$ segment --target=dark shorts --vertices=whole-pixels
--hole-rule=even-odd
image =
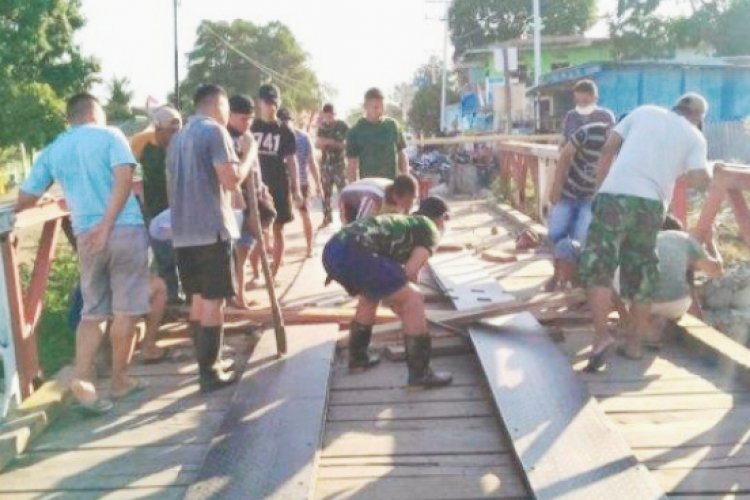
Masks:
[[[594,201],[593,208],[593,217],[588,236],[579,265],[579,273],[584,283],[589,287],[611,287],[615,271],[620,268],[622,297],[640,302],[649,302],[658,284],[659,277],[658,258],[656,251],[656,241],[664,219],[664,206],[658,201],[632,196],[605,194],[598,194]]]
[[[284,225],[294,220],[294,217],[292,207],[292,200],[290,190],[287,186],[277,187],[273,187],[269,186],[269,190],[271,195],[276,212],[275,224],[280,225]]]
[[[177,248],[176,252],[179,275],[186,296],[199,295],[205,299],[212,300],[230,298],[235,297],[234,278],[234,267],[232,263],[232,246],[230,242],[220,240],[211,245]]]
[[[262,228],[269,228],[276,218],[277,217],[277,213],[272,199],[266,199],[258,198],[258,208],[260,223]]]
[[[391,259],[374,254],[355,243],[343,241],[334,236],[325,246],[322,258],[324,267],[330,279],[337,281],[352,296],[362,295],[372,300],[381,300],[393,294],[409,283],[403,267]]]

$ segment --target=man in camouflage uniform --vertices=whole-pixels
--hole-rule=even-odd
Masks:
[[[332,209],[331,202],[334,186],[341,192],[346,185],[345,168],[345,142],[348,131],[348,125],[343,121],[336,119],[336,114],[332,104],[327,104],[323,107],[321,123],[317,133],[316,147],[322,150],[322,165],[321,172],[323,193],[323,205],[324,215],[323,226],[329,225],[332,221]]]
[[[322,258],[329,281],[336,280],[352,296],[358,297],[358,305],[349,331],[349,369],[368,369],[379,362],[379,357],[368,349],[378,306],[381,301],[387,302],[400,318],[404,329],[409,386],[427,388],[444,386],[451,383],[451,373],[434,372],[430,366],[431,338],[427,329],[423,297],[412,283],[416,282],[420,271],[436,248],[449,216],[447,204],[441,198],[429,197],[422,200],[418,211],[412,215],[382,215],[360,219],[345,227],[332,237],[325,247]]]
[[[642,358],[641,336],[648,332],[653,297],[659,278],[659,261],[656,252],[656,240],[672,197],[676,179],[684,174],[695,187],[705,186],[709,179],[706,141],[699,129],[709,108],[704,98],[696,94],[685,94],[671,110],[654,106],[641,106],[631,113],[616,126],[603,148],[597,171],[598,193],[593,203],[593,218],[578,272],[588,289],[596,337],[586,371],[597,371],[604,367],[608,350],[615,342],[608,330],[608,317],[611,307],[613,275],[620,267],[621,296],[632,304],[630,312],[633,320],[625,344],[617,351],[629,359]]]

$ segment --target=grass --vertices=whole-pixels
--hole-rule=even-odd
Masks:
[[[44,297],[44,305],[37,331],[37,339],[40,364],[45,378],[50,378],[66,365],[73,361],[75,350],[75,335],[69,325],[68,318],[70,293],[78,282],[79,277],[77,260],[71,250],[65,245],[61,245],[51,268],[48,285]],[[30,280],[31,270],[29,266],[23,264],[20,269],[22,282],[26,288]]]

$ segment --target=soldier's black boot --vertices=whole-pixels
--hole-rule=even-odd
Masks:
[[[366,369],[376,365],[380,362],[380,356],[369,349],[372,333],[372,325],[363,325],[355,321],[352,321],[349,334],[349,369]]]
[[[195,346],[196,356],[199,367],[199,383],[201,392],[209,392],[223,388],[236,382],[237,378],[236,373],[225,371],[218,362],[222,339],[222,327],[200,327],[196,329],[195,340]]]
[[[408,387],[436,388],[449,385],[452,381],[452,374],[449,372],[434,372],[430,366],[431,348],[431,337],[427,334],[415,336],[406,336],[405,342],[408,372]]]

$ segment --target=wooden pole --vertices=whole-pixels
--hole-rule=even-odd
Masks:
[[[258,210],[258,201],[254,173],[252,170],[248,176],[247,182],[249,185],[248,193],[249,211],[251,226],[256,238],[256,245],[259,245],[259,252],[260,260],[270,304],[276,339],[277,351],[280,356],[287,352],[287,347],[286,334],[283,315],[282,315],[275,288],[275,281],[272,274],[267,254],[265,250],[265,245]]]

